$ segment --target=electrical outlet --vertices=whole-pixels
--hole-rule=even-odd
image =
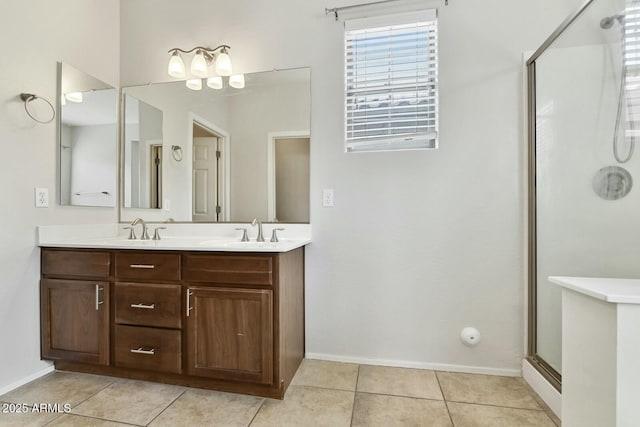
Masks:
[[[47,208],[49,205],[48,196],[49,196],[48,192],[48,188],[35,188],[35,207],[38,208]]]
[[[323,207],[333,207],[334,205],[334,190],[332,189],[324,189],[323,192]]]

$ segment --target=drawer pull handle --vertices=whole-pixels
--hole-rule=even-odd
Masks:
[[[104,301],[100,301],[99,294],[99,292],[104,290],[105,289],[98,284],[96,284],[95,287],[95,310],[98,311],[100,307],[100,305],[104,303]]]
[[[132,264],[131,263],[130,268],[141,269],[155,269],[155,265],[151,264]]]
[[[131,349],[130,352],[132,353],[150,355],[155,355],[155,348],[153,348],[149,350],[145,350],[141,347],[137,349]]]
[[[186,296],[186,316],[189,317],[190,315],[190,311],[194,308],[190,306],[190,296],[194,293],[189,290],[191,289],[187,289]]]
[[[131,304],[131,308],[144,309],[155,309],[155,304],[146,305],[142,303],[137,303],[139,304]]]

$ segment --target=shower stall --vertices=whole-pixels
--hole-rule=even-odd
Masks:
[[[589,0],[570,16],[527,61],[529,164],[529,226],[528,361],[560,391],[562,374],[561,289],[547,280],[549,276],[574,276],[640,278],[640,150],[634,152],[640,131],[640,0]]]

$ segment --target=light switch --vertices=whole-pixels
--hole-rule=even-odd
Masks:
[[[332,189],[324,189],[323,192],[323,207],[334,207],[334,190]]]
[[[35,188],[35,207],[38,208],[47,208],[48,206],[48,188]]]
[[[164,211],[170,211],[170,200],[168,199],[164,199],[163,208]]]

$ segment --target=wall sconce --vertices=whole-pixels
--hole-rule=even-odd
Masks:
[[[229,76],[236,79],[233,84],[229,81],[230,86],[237,88],[244,88],[244,74],[231,76],[232,72],[232,66],[228,51],[231,47],[227,45],[221,45],[213,49],[200,46],[195,47],[189,50],[185,50],[178,48],[172,48],[167,52],[171,55],[169,61],[167,70],[169,75],[176,78],[185,78],[186,74],[185,65],[180,53],[188,54],[196,51],[190,65],[190,72],[195,78],[186,80],[186,85],[189,89],[196,90],[202,90],[202,83],[201,79],[207,78],[207,86],[213,89],[222,89],[223,84],[221,76]],[[209,67],[215,63],[215,72],[220,76],[209,77]],[[239,77],[241,77],[242,85],[239,84]]]

